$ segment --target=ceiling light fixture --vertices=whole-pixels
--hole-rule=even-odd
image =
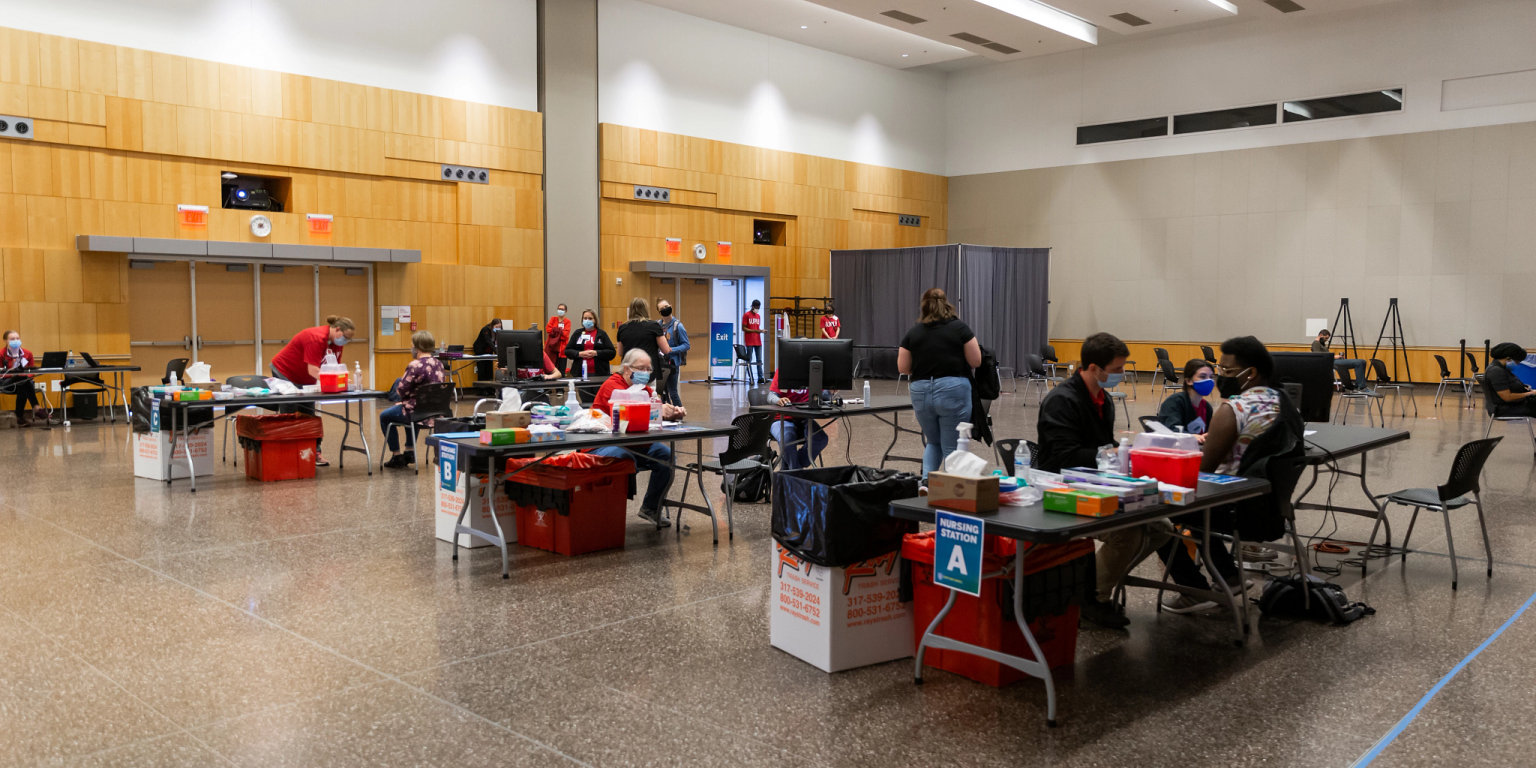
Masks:
[[[1305,119],[1312,119],[1313,115],[1309,108],[1304,104],[1297,102],[1285,102],[1283,106],[1284,111],[1295,114]]]
[[[801,25],[800,29],[806,29],[809,28],[805,25]]]
[[[1097,44],[1097,27],[1087,21],[1048,5],[1030,0],[975,0],[982,4],[1091,44]]]
[[[908,57],[910,55],[908,54],[903,54],[900,56],[904,57]]]
[[[1400,90],[1387,90],[1382,92],[1382,94],[1402,104],[1403,98]]]
[[[1237,6],[1227,0],[1207,0],[1212,4],[1232,14],[1236,14],[1240,11]]]

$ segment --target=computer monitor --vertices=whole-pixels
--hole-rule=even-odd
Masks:
[[[1332,353],[1296,352],[1271,352],[1275,369],[1270,383],[1277,388],[1283,388],[1286,383],[1301,384],[1301,398],[1296,403],[1304,420],[1308,422],[1328,422],[1334,390],[1334,358]]]
[[[497,331],[496,339],[497,345],[497,367],[502,368],[518,369],[527,368],[543,369],[543,332],[538,330],[504,330]]]
[[[783,389],[810,389],[812,407],[820,406],[820,392],[825,389],[853,389],[853,339],[780,339],[776,342],[779,386]]]

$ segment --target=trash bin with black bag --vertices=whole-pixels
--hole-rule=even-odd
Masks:
[[[858,465],[781,471],[773,476],[772,530],[773,540],[770,644],[829,673],[912,656],[913,650],[911,607],[900,600],[901,561],[900,548],[904,534],[916,532],[918,523],[891,517],[888,506],[893,500],[917,497],[919,478],[913,474]]]

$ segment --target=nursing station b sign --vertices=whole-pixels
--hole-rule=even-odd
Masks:
[[[984,520],[941,510],[936,510],[936,541],[934,561],[934,584],[975,596],[980,596],[982,573],[982,552],[984,536]]]

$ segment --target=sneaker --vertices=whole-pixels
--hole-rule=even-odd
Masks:
[[[1124,614],[1118,605],[1111,601],[1100,601],[1094,600],[1085,602],[1081,605],[1080,612],[1081,618],[1101,627],[1113,629],[1120,629],[1129,625],[1130,621]]]
[[[648,521],[656,525],[657,529],[663,529],[671,526],[671,522],[656,510],[640,509],[639,516],[643,519]]]
[[[1218,607],[1216,602],[1178,593],[1171,593],[1164,596],[1162,604],[1164,610],[1178,614],[1185,614],[1212,609]]]
[[[331,466],[329,462],[325,460],[317,454],[315,464],[316,467],[326,467]]]
[[[929,492],[928,488],[925,484],[919,487],[918,492],[920,498],[928,496]]]

